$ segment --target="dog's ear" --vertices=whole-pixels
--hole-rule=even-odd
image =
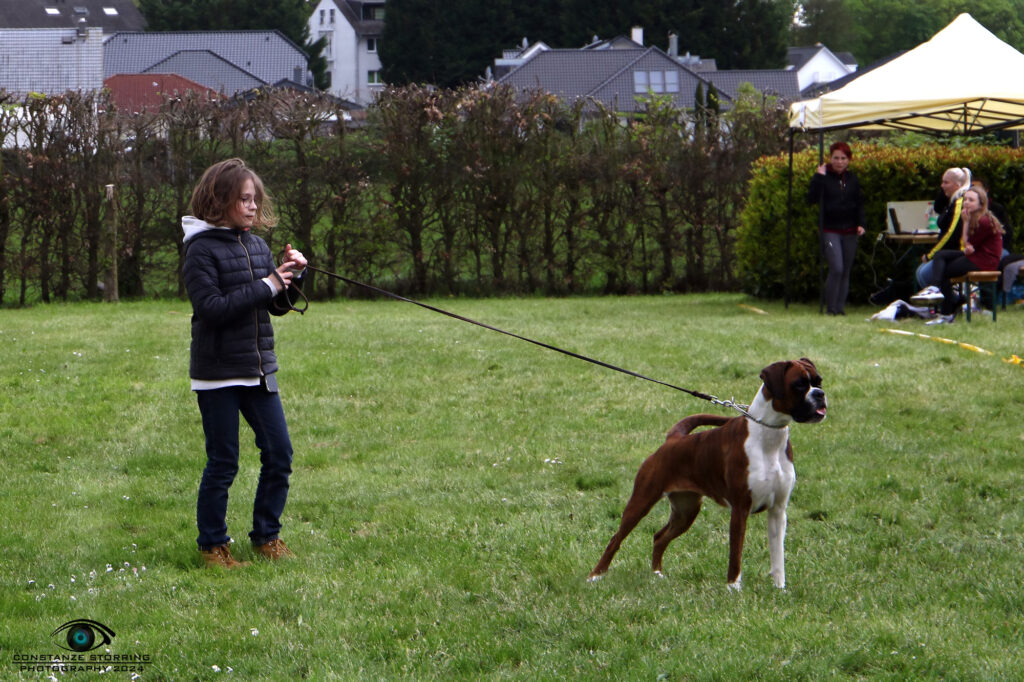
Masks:
[[[764,368],[761,373],[760,377],[764,384],[765,397],[770,400],[776,397],[783,397],[785,394],[785,375],[792,363],[791,361],[778,361]]]
[[[816,367],[814,363],[809,359],[805,357],[801,357],[799,361],[803,364],[807,365],[810,369],[816,372]]]

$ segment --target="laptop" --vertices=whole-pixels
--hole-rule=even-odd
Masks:
[[[887,203],[887,232],[891,234],[927,234],[931,232],[928,228],[927,212],[932,205],[931,201],[899,201]]]

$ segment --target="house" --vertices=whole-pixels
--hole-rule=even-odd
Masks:
[[[796,72],[798,76],[798,81],[801,92],[805,94],[830,82],[853,73],[857,68],[856,60],[848,53],[834,53],[819,43],[812,47],[789,47],[787,53],[788,69]]]
[[[214,99],[219,95],[216,91],[176,74],[118,74],[105,79],[104,86],[109,90],[112,101],[119,110],[135,113],[145,110],[155,111],[161,106],[166,96],[180,95],[190,91],[198,93],[205,98]]]
[[[532,44],[524,37],[520,46],[516,48],[507,49],[503,51],[502,57],[495,59],[493,68],[485,80],[490,81],[504,76],[530,59],[541,51],[546,51],[551,49],[546,43],[539,41]]]
[[[2,0],[0,4],[0,28],[37,28],[56,29],[79,28],[82,23],[87,27],[100,27],[104,36],[119,31],[142,31],[146,25],[145,19],[132,0],[47,0]]]
[[[176,74],[217,92],[230,95],[262,86],[294,83],[305,85],[312,81],[307,67],[308,56],[302,49],[277,30],[267,31],[250,31],[118,32],[108,37],[104,43],[103,72],[105,78],[121,74]]]
[[[68,90],[79,91],[100,90],[103,86],[103,36],[121,30],[142,31],[145,27],[145,19],[131,0],[8,0],[1,0],[0,5],[0,88],[16,95],[31,93],[58,94]]]
[[[854,80],[882,66],[904,54],[907,50],[900,50],[876,61],[866,66],[862,67],[851,73],[829,82],[810,87],[802,92],[802,99],[815,98],[825,93],[840,89]]]
[[[784,70],[718,70],[714,59],[705,59],[689,53],[680,56],[677,36],[670,33],[667,54],[656,47],[644,47],[643,29],[635,26],[628,37],[620,36],[607,40],[596,38],[578,50],[552,49],[543,43],[530,44],[525,39],[520,47],[506,51],[488,72],[497,77],[497,83],[507,84],[523,90],[539,89],[554,93],[568,102],[583,97],[595,99],[623,114],[638,113],[637,96],[651,93],[670,96],[677,107],[691,109],[695,106],[695,95],[699,85],[706,93],[713,84],[725,109],[734,100],[742,83],[750,83],[757,91],[777,96],[786,101],[800,100],[797,72]],[[493,79],[485,76],[486,83]]]
[[[0,89],[19,96],[35,93],[51,95],[72,91],[91,91],[101,89],[103,84],[103,37],[101,28],[82,26],[75,28],[32,28],[0,29]]]
[[[595,100],[625,115],[640,113],[645,106],[637,100],[651,94],[667,96],[679,108],[694,109],[697,86],[707,89],[707,82],[657,47],[627,47],[622,45],[608,49],[551,49],[538,51],[534,56],[496,81],[500,85],[508,85],[523,91],[542,90],[556,95],[567,103],[583,98]]]
[[[370,104],[384,85],[381,75],[382,66],[378,52],[384,24],[385,2],[381,0],[319,0],[308,21],[309,35],[312,40],[326,39],[326,45],[322,53],[326,61],[329,84],[327,90],[332,95],[350,100],[364,106]]]

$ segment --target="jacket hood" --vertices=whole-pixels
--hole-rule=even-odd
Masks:
[[[210,230],[218,230],[231,231],[231,228],[215,226],[193,216],[183,216],[181,222],[184,234],[183,243],[186,243],[200,233]]]

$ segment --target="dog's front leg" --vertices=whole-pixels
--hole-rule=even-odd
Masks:
[[[733,506],[730,523],[730,552],[727,579],[729,589],[741,590],[742,584],[741,559],[744,545],[746,526],[749,513],[749,505],[744,506]]]
[[[767,510],[767,530],[769,546],[771,567],[770,574],[776,587],[781,589],[785,588],[785,570],[784,543],[787,521],[786,506],[776,506]]]

